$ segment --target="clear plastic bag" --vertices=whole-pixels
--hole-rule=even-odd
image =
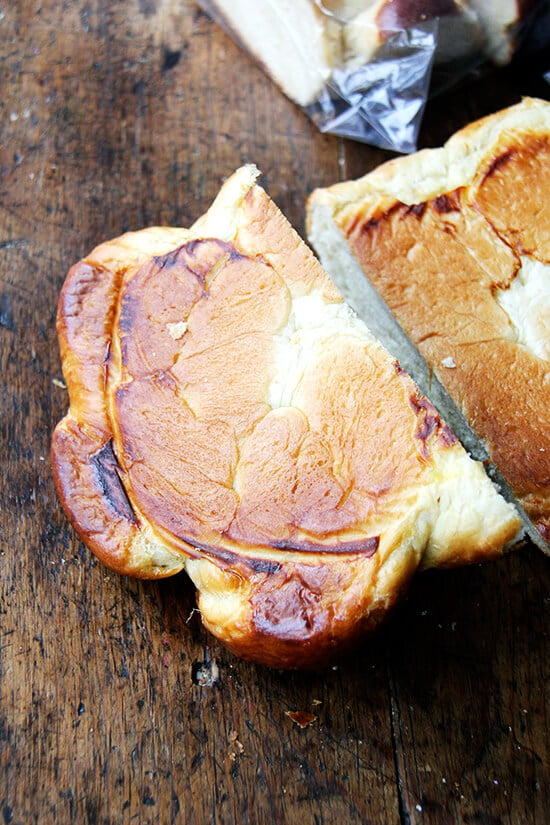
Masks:
[[[264,69],[288,96],[304,109],[322,132],[335,134],[403,153],[415,151],[424,109],[429,96],[451,87],[474,70],[479,73],[485,66],[502,65],[510,61],[518,47],[524,48],[531,39],[539,49],[550,42],[550,0],[418,0],[412,4],[406,0],[198,0],[199,6],[223,27]]]
[[[400,152],[415,151],[417,136],[428,94],[437,39],[437,21],[433,20],[420,26],[411,27],[396,34],[384,45],[373,59],[355,69],[348,70],[336,68],[327,81],[316,102],[305,109],[321,131],[342,136]]]

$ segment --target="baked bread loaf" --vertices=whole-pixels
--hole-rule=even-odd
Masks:
[[[190,229],[148,228],[103,244],[70,270],[59,300],[58,334],[71,407],[54,432],[52,450],[54,474],[61,501],[79,535],[106,565],[123,574],[155,578],[186,570],[198,588],[198,603],[204,624],[236,654],[276,667],[312,667],[333,659],[381,621],[419,567],[460,565],[498,556],[521,528],[515,509],[502,499],[478,462],[473,462],[415,385],[348,307],[316,259],[256,182],[255,167],[243,167],[225,183],[211,209]]]
[[[550,103],[528,98],[517,105],[472,124],[454,135],[443,148],[423,151],[391,161],[360,179],[313,192],[308,205],[308,235],[331,275],[351,302],[354,283],[366,276],[484,442],[492,458],[545,542],[550,541]]]

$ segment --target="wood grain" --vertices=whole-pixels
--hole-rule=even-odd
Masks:
[[[350,661],[321,674],[281,674],[235,660],[202,631],[186,576],[159,583],[137,582],[110,574],[80,545],[57,504],[48,459],[50,433],[66,407],[54,326],[57,296],[69,266],[104,239],[151,224],[189,224],[205,210],[223,178],[244,162],[255,162],[264,172],[263,182],[297,229],[303,232],[304,199],[312,188],[373,167],[391,154],[319,134],[303,113],[285,99],[256,66],[193,3],[156,0],[18,1],[0,6],[0,292],[1,424],[0,601],[0,822],[16,824],[43,823],[228,825],[362,823],[376,825],[465,823],[479,825],[546,823],[549,807],[550,566],[542,555],[529,547],[493,565],[421,576],[387,625]],[[504,88],[493,78],[477,89],[435,102],[426,117],[422,143],[438,142],[498,99],[499,106],[533,90],[533,75],[508,73]],[[287,712],[306,712],[316,718],[302,728]]]

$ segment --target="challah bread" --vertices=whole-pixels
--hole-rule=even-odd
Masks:
[[[80,536],[105,564],[123,574],[155,578],[186,570],[198,588],[198,603],[204,624],[236,654],[279,668],[313,667],[331,660],[381,621],[419,567],[455,565],[497,557],[521,528],[514,508],[503,500],[478,463],[473,462],[411,380],[348,307],[323,269],[255,180],[258,171],[248,165],[227,180],[209,211],[190,229],[149,228],[100,245],[69,272],[59,301],[58,334],[71,407],[54,432],[52,451],[54,474],[61,501]]]
[[[390,161],[361,179],[314,192],[308,203],[308,235],[329,272],[349,299],[355,280],[367,277],[470,422],[544,541],[550,541],[550,103],[528,98],[524,102],[472,124],[455,134],[443,148],[423,151]]]

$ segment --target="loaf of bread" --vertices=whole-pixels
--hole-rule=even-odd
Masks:
[[[367,278],[468,420],[545,542],[550,541],[550,103],[528,98],[519,104],[470,125],[453,136],[443,148],[428,150],[390,161],[359,180],[339,184],[313,193],[308,204],[308,232],[321,260],[351,302],[355,284]],[[368,315],[370,300],[365,300],[361,313]]]
[[[502,499],[478,462],[473,462],[428,401],[346,304],[321,266],[255,180],[257,171],[248,165],[227,180],[209,211],[190,229],[148,228],[100,245],[70,270],[59,301],[58,334],[71,407],[54,432],[52,451],[54,474],[61,501],[79,535],[104,563],[122,574],[161,578],[185,569],[198,588],[198,604],[204,624],[236,654],[276,667],[313,667],[337,657],[383,619],[418,568],[456,565],[497,557],[521,528],[515,509]]]

